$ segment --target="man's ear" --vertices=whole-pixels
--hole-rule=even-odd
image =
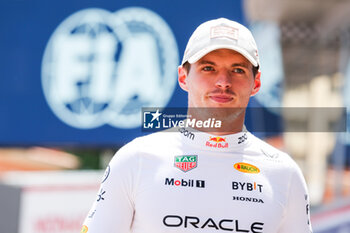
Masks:
[[[181,66],[179,66],[178,69],[178,81],[179,85],[183,90],[187,92],[188,91],[187,84],[187,71]]]
[[[250,96],[255,96],[253,95],[257,94],[260,89],[261,85],[261,78],[260,80],[261,73],[259,70],[254,79],[254,85]]]

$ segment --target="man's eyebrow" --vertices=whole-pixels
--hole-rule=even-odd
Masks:
[[[201,65],[209,64],[212,65],[216,65],[215,62],[204,60],[202,60],[198,63]]]
[[[234,63],[230,66],[233,67],[243,67],[249,69],[249,64],[243,62],[241,63]],[[215,62],[206,60],[201,60],[200,62],[199,60],[199,65],[214,65],[215,67],[216,63]]]
[[[249,69],[249,65],[245,63],[235,63],[231,65],[233,66],[231,67],[244,67]]]

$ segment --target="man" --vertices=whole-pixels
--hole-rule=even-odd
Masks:
[[[308,196],[305,181],[299,168],[290,157],[265,143],[248,132],[244,128],[244,117],[249,98],[258,92],[260,87],[260,79],[259,62],[256,44],[249,30],[242,25],[223,18],[202,23],[195,31],[188,42],[181,66],[179,68],[179,84],[188,94],[189,119],[205,120],[213,116],[222,121],[221,129],[214,132],[204,132],[199,128],[180,128],[175,132],[159,132],[136,139],[120,149],[110,163],[106,171],[97,199],[85,221],[82,232],[97,233],[116,233],[217,232],[286,233],[310,233]]]

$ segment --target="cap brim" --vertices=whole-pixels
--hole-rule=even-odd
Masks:
[[[250,62],[251,62],[254,67],[256,67],[258,66],[258,62],[248,53],[244,50],[237,46],[231,45],[232,46],[224,45],[213,45],[211,46],[205,47],[205,48],[199,51],[187,59],[187,60],[190,64],[192,64],[196,62],[202,58],[202,57],[211,52],[218,49],[229,49],[235,51],[239,53],[243,56]],[[182,65],[186,62],[186,61],[183,61]]]

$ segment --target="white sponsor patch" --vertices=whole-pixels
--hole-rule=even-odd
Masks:
[[[238,29],[233,27],[225,26],[216,26],[211,28],[211,35],[210,33],[211,38],[224,37],[230,38],[231,39],[238,40]]]

